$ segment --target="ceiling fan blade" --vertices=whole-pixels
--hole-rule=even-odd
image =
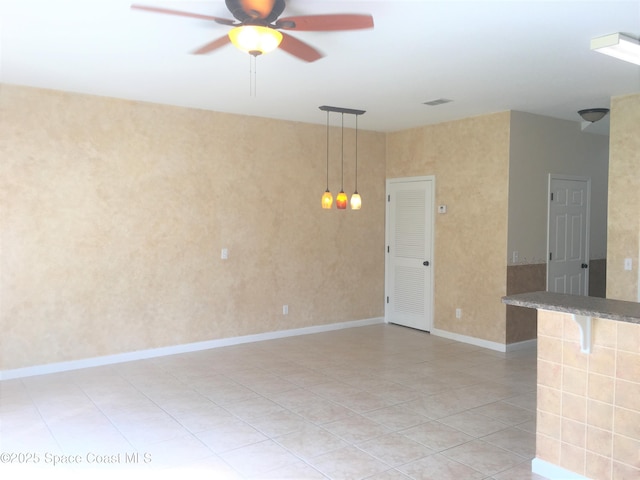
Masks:
[[[313,62],[323,57],[323,54],[309,45],[283,32],[283,39],[279,46],[279,48],[296,57],[307,62]]]
[[[135,5],[130,5],[132,9],[148,11],[158,13],[168,14],[187,17],[191,18],[195,18],[214,21],[220,24],[227,25],[235,25],[236,23],[232,20],[224,18],[200,14],[169,9],[133,4]]]
[[[324,15],[314,15],[296,16],[281,18],[276,21],[275,26],[281,29],[289,29],[301,31],[334,31],[374,28],[373,16],[364,14],[326,14]]]
[[[205,54],[213,51],[226,45],[230,43],[230,39],[228,35],[219,38],[211,42],[204,45],[191,53],[195,54]]]

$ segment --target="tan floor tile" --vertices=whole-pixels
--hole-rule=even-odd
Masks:
[[[367,478],[373,475],[381,473],[389,469],[389,465],[354,447],[349,447],[337,450],[310,459],[309,463],[331,479],[340,480],[358,480]]]
[[[198,408],[192,408],[181,414],[173,414],[174,418],[182,425],[191,432],[194,433],[210,429],[223,421],[232,419],[233,415],[228,411],[221,407],[219,407],[212,403]]]
[[[357,447],[391,466],[396,467],[428,456],[434,453],[434,451],[422,444],[400,434],[395,433],[381,436],[380,436],[365,442],[357,444]]]
[[[285,410],[281,405],[261,396],[259,397],[255,397],[225,405],[225,409],[239,418],[249,422],[252,420]]]
[[[536,350],[504,354],[392,325],[376,325],[253,343],[61,373],[0,382],[0,432],[3,448],[53,452],[95,450],[152,453],[153,462],[138,469],[168,472],[173,478],[238,480],[242,478],[313,478],[396,480],[428,478],[465,480],[489,476],[479,473],[473,461],[503,460],[503,470],[492,475],[503,480],[507,473],[530,480],[522,466],[532,460],[527,439],[535,432],[536,386]],[[483,449],[474,445],[474,437],[434,419],[446,418],[478,435],[493,431],[489,426],[503,423],[506,429],[488,434]],[[515,457],[500,446],[529,456]],[[434,451],[459,456],[454,460]],[[509,463],[517,457],[521,464]]]
[[[249,424],[266,435],[271,438],[277,437],[301,430],[313,425],[301,416],[293,412],[286,410],[282,410],[248,421]]]
[[[304,406],[293,409],[294,412],[311,422],[317,424],[322,424],[331,422],[357,414],[355,412],[342,405],[321,398],[310,402]]]
[[[219,453],[266,440],[266,436],[245,422],[234,418],[219,423],[214,428],[195,433],[196,436],[215,453]]]
[[[411,480],[411,477],[410,477],[396,469],[392,469],[379,473],[367,478],[367,480]]]
[[[496,419],[503,423],[510,425],[518,425],[530,421],[535,420],[536,414],[535,410],[528,410],[508,403],[503,401],[498,401],[473,409],[472,412],[473,412]]]
[[[452,416],[446,417],[439,420],[441,422],[474,437],[482,437],[498,431],[503,430],[509,426],[492,418],[475,413],[475,410],[458,413]]]
[[[535,447],[536,437],[535,432],[528,432],[521,429],[513,427],[482,437],[482,440],[510,451],[527,458],[535,456]]]
[[[249,479],[262,480],[325,480],[327,477],[308,464],[302,461],[298,461],[298,462],[286,465],[271,471],[259,474],[255,476],[250,476]]]
[[[242,475],[249,477],[261,476],[261,475],[299,462],[298,458],[272,440],[265,440],[265,441],[243,447],[220,454],[220,457]]]
[[[468,466],[483,473],[485,475],[492,475],[513,467],[525,461],[527,458],[508,451],[496,446],[480,440],[475,440],[442,452],[442,454],[448,458]]]
[[[472,468],[445,457],[440,454],[433,455],[397,468],[400,471],[406,474],[415,480],[480,480],[485,478],[485,475],[477,471]]]
[[[423,444],[433,450],[439,452],[462,444],[470,441],[475,438],[461,431],[438,421],[433,421],[398,432],[408,437]]]
[[[429,422],[429,418],[414,411],[402,405],[398,405],[384,408],[365,413],[366,417],[377,422],[394,431],[401,430],[424,423]]]
[[[361,415],[355,415],[332,422],[323,424],[323,428],[337,435],[350,443],[358,443],[363,442],[372,438],[391,433],[392,430],[376,422]]]
[[[324,429],[313,425],[307,425],[301,429],[283,436],[275,437],[276,442],[301,458],[307,459],[321,455],[334,450],[346,447],[349,444],[339,437]]]
[[[530,461],[526,461],[516,466],[494,475],[490,478],[497,480],[548,480],[548,479],[532,472],[531,463]]]

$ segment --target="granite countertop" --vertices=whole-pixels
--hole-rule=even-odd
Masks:
[[[632,323],[640,324],[640,303],[595,297],[581,296],[540,291],[536,292],[509,295],[502,298],[503,303],[510,305],[569,313]]]

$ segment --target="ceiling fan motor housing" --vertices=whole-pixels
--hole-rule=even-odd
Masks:
[[[260,20],[260,23],[255,24],[265,25],[273,23],[284,10],[285,8],[285,0],[261,1],[225,0],[226,6],[234,17],[242,23],[251,24],[252,21]],[[254,4],[268,5],[272,3],[271,9],[268,13],[262,12],[256,8],[251,8],[253,3]]]

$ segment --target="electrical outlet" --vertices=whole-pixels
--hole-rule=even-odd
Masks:
[[[624,263],[624,270],[628,270],[628,271],[632,270],[632,258],[625,258]]]
[[[456,319],[461,319],[462,315],[462,309],[457,307],[455,311]]]
[[[228,249],[226,248],[222,248],[221,253],[221,259],[225,260],[228,259]]]
[[[288,315],[289,311],[288,305],[283,305],[282,310],[283,315]]]

